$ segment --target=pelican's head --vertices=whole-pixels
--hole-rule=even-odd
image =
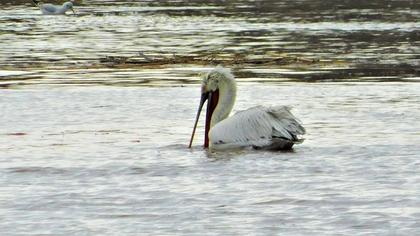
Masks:
[[[224,89],[228,84],[234,86],[236,90],[236,85],[232,74],[229,69],[226,69],[220,66],[219,66],[202,76],[201,97],[200,104],[198,109],[196,118],[193,130],[190,141],[189,147],[191,147],[198,122],[203,105],[208,99],[207,106],[205,128],[205,137],[204,146],[206,149],[209,145],[209,139],[208,135],[211,127],[211,122],[213,114],[219,102],[219,90]],[[229,110],[230,113],[231,106]]]
[[[214,92],[220,89],[221,84],[222,84],[228,80],[230,80],[234,83],[234,77],[229,69],[224,68],[220,66],[217,66],[217,67],[213,69],[209,72],[203,75],[202,76],[202,94]]]
[[[73,0],[71,1],[65,2],[63,5],[63,6],[66,11],[68,10],[72,10],[73,14],[75,14],[75,12],[73,8],[73,3],[74,1]]]

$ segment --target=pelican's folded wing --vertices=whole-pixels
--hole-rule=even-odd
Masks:
[[[271,145],[274,138],[279,138],[292,141],[298,141],[297,136],[305,133],[305,130],[297,119],[291,113],[289,108],[284,106],[267,107],[257,106],[239,112],[215,125],[211,130],[209,134],[211,145],[226,148],[249,146],[261,147]]]
[[[297,136],[305,134],[305,130],[301,123],[290,111],[291,108],[286,106],[275,106],[268,108],[267,112],[273,116],[277,122],[273,123],[275,124],[273,132],[273,137],[284,138],[288,139],[292,141],[297,141]]]

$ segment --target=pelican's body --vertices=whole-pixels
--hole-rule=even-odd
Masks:
[[[229,116],[234,104],[236,97],[236,83],[234,78],[230,71],[221,67],[218,67],[211,71],[203,78],[202,87],[202,99],[196,121],[197,124],[200,111],[205,101],[208,100],[206,119],[205,141],[204,146],[214,150],[237,149],[235,148],[252,147],[258,149],[263,149],[278,150],[291,149],[294,144],[303,141],[297,136],[304,134],[305,130],[297,119],[293,115],[288,107],[284,106],[276,106],[272,107],[256,106],[243,111],[238,112],[232,116]],[[192,141],[195,130],[194,128],[190,146]]]
[[[75,15],[75,13],[73,7],[73,0],[72,1],[68,1],[66,2],[62,5],[44,4],[39,4],[41,3],[37,0],[33,0],[34,2],[40,9],[44,15],[61,15],[65,14],[68,10],[72,10]]]

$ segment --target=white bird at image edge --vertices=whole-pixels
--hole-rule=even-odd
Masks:
[[[74,15],[75,14],[76,14],[73,8],[73,6],[74,0],[71,0],[66,2],[62,5],[45,4],[41,4],[40,1],[36,0],[31,0],[36,4],[34,5],[38,6],[44,15],[63,15],[67,12],[65,11],[72,10]]]

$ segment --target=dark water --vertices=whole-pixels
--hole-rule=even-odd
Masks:
[[[44,16],[28,1],[0,1],[0,235],[7,235],[362,235],[416,235],[420,230],[420,142],[419,103],[420,6],[418,1],[255,1],[92,1],[76,2],[77,16]],[[199,97],[199,74],[215,65],[194,62],[145,66],[133,64],[120,65],[104,62],[107,57],[156,58],[178,55],[208,55],[213,53],[221,57],[273,58],[288,57],[298,59],[284,64],[237,64],[230,66],[238,79],[238,97],[234,112],[256,105],[291,105],[307,129],[306,140],[291,152],[259,152],[246,150],[238,152],[208,153],[200,147],[203,129],[200,125],[193,150],[187,148]]]

